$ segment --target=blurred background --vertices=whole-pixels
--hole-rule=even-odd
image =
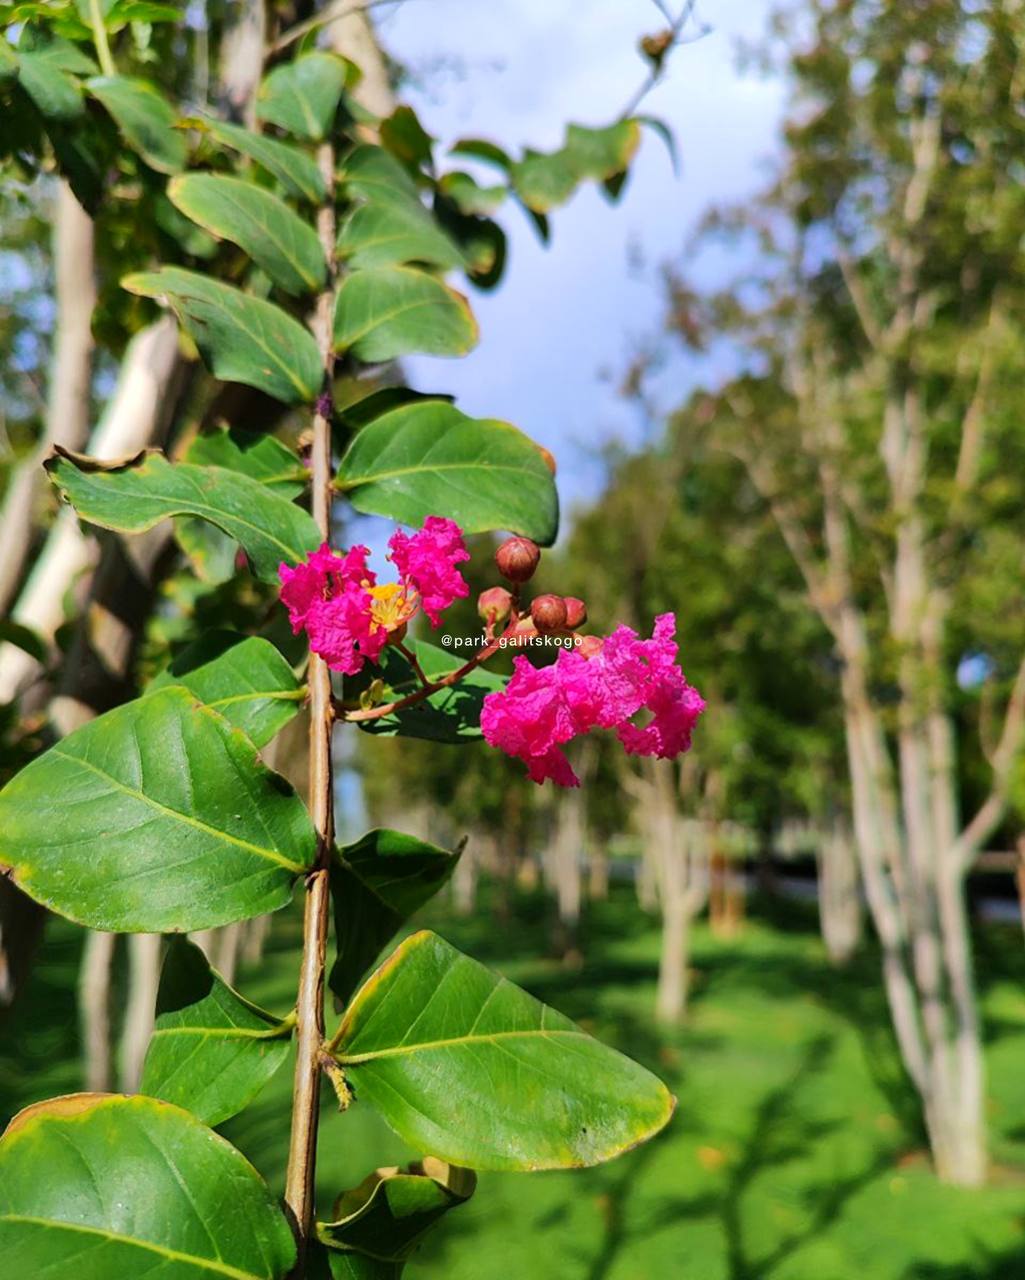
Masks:
[[[465,413],[512,420],[555,455],[564,516],[559,544],[544,556],[536,587],[585,598],[595,634],[676,613],[683,669],[710,703],[690,753],[678,764],[637,761],[597,735],[576,748],[579,792],[540,788],[483,743],[459,748],[353,734],[340,741],[338,820],[343,839],[383,822],[447,845],[469,838],[450,890],[417,919],[659,1073],[680,1099],[674,1120],[658,1139],[599,1170],[526,1176],[490,1174],[408,1270],[423,1277],[596,1280],[1005,1280],[1025,1273],[1025,601],[1022,594],[1025,438],[1020,416],[1025,285],[1025,12],[1015,0],[707,0],[673,6],[647,0],[394,0],[357,16],[384,91],[412,105],[441,153],[463,136],[552,150],[568,122],[607,124],[647,89],[639,112],[665,124],[649,128],[617,200],[589,186],[552,214],[548,244],[523,209],[502,211],[508,268],[498,288],[474,294],[482,342],[464,362],[409,358],[402,374],[419,391],[452,393]],[[273,598],[195,530],[125,543],[79,530],[37,480],[51,441],[129,416],[149,444],[221,420],[295,440],[303,424],[273,417],[261,398],[214,384],[180,353],[174,330],[116,290],[117,277],[149,246],[139,227],[114,218],[91,225],[53,176],[11,176],[0,197],[0,483],[0,781],[85,718],[125,700],[197,634],[267,618]],[[0,879],[0,1120],[52,1093],[135,1085],[152,1018],[161,939],[90,934],[42,913]],[[293,909],[199,938],[216,966],[262,1006],[284,1013],[293,1001],[301,919]],[[186,101],[216,102],[216,75],[242,6],[192,0],[168,43],[137,52]],[[410,1153],[366,1110],[334,1118],[326,1098],[319,1172],[323,1198]],[[224,1131],[279,1188],[288,1143],[288,1068]],[[454,635],[480,631],[472,600],[495,580],[490,538],[472,540],[471,598],[445,621]],[[298,722],[273,744],[273,765],[300,785],[303,726]],[[336,534],[382,546],[389,529],[363,518]]]

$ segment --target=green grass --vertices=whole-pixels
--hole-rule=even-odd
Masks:
[[[680,1099],[675,1118],[660,1138],[601,1169],[561,1174],[482,1175],[476,1198],[448,1219],[409,1271],[411,1279],[592,1280],[1012,1280],[1025,1274],[1025,954],[1016,931],[990,928],[977,940],[985,1014],[994,1172],[990,1187],[973,1192],[942,1187],[929,1172],[914,1103],[893,1053],[875,956],[869,950],[844,974],[828,969],[810,912],[778,905],[749,922],[741,938],[717,942],[701,927],[694,942],[695,988],[690,1022],[680,1032],[658,1032],[652,1020],[658,933],[621,888],[610,902],[590,911],[582,939],[584,968],[572,971],[548,957],[551,907],[542,898],[520,899],[505,924],[484,911],[471,921],[453,920],[438,906],[425,922],[664,1076]],[[78,939],[74,929],[53,925],[26,999],[0,1038],[0,1113],[47,1095],[76,1088],[74,986]],[[338,1117],[327,1099],[321,1133],[320,1192],[322,1205],[377,1164],[395,1163],[409,1155],[366,1107]],[[255,1105],[223,1129],[279,1188],[287,1144],[289,1072],[283,1070]],[[297,919],[282,915],[263,964],[241,981],[248,996],[282,1013],[290,1003],[296,962]]]

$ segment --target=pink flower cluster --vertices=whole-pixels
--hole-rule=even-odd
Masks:
[[[377,585],[376,574],[367,566],[368,548],[357,545],[341,556],[325,544],[295,567],[280,564],[281,600],[286,605],[294,634],[305,629],[311,650],[322,656],[330,667],[347,675],[358,675],[367,661],[377,662],[390,637],[401,630],[421,606],[435,627],[441,624],[440,613],[456,599],[466,597],[469,589],[456,566],[469,558],[460,528],[452,520],[429,516],[421,530],[411,535],[396,530],[389,542],[389,555],[399,572],[400,582]]]
[[[495,747],[524,761],[535,783],[550,778],[559,786],[579,786],[579,781],[560,747],[595,728],[614,728],[624,748],[631,754],[672,758],[689,749],[694,726],[706,703],[688,682],[676,662],[675,617],[665,613],[656,619],[651,640],[642,639],[630,627],[620,626],[591,658],[573,649],[562,650],[554,664],[537,669],[523,656],[515,658],[513,675],[505,689],[485,697],[480,723],[485,739]],[[650,713],[646,724],[636,725],[632,720],[641,710]]]

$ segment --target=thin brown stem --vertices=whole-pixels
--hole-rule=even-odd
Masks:
[[[431,682],[425,673],[414,651],[402,642],[396,646],[409,662],[422,686],[429,686]]]
[[[416,691],[392,702],[370,708],[350,709],[335,702],[335,713],[339,719],[353,723],[373,721],[422,702],[436,692],[452,686],[492,656],[501,646],[502,637],[493,640],[459,668],[434,681],[429,681]]]
[[[309,806],[318,841],[316,862],[306,881],[303,952],[296,1007],[297,1047],[291,1130],[285,1196],[297,1236],[298,1259],[293,1278],[305,1276],[307,1247],[313,1226],[316,1149],[324,1021],[325,960],[329,915],[329,869],[334,839],[333,791],[331,744],[333,722],[332,693],[329,667],[319,655],[311,652],[308,677],[310,697],[310,765]],[[332,492],[331,393],[334,370],[332,327],[335,275],[334,148],[327,142],[318,149],[318,162],[327,192],[317,219],[318,234],[330,267],[328,283],[317,301],[315,324],[324,370],[323,389],[313,417],[312,472],[312,514],[325,541],[329,539]]]

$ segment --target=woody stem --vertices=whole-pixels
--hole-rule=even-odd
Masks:
[[[311,652],[308,679],[310,701],[309,767],[309,808],[317,836],[316,861],[306,880],[303,950],[296,1007],[297,1045],[290,1142],[286,1178],[285,1200],[292,1216],[298,1244],[298,1262],[291,1276],[296,1280],[306,1275],[306,1256],[314,1219],[314,1183],[324,1021],[325,960],[329,915],[329,869],[334,839],[331,739],[334,718],[329,667],[321,656]],[[326,142],[318,149],[317,160],[327,190],[317,217],[317,230],[329,267],[329,280],[317,300],[315,326],[324,371],[322,391],[313,417],[312,472],[312,515],[325,542],[329,539],[332,490],[331,392],[334,370],[332,326],[335,278],[334,148]]]

